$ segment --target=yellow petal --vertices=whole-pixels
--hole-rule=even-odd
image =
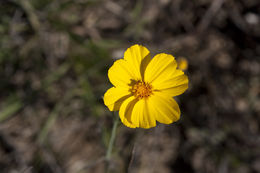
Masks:
[[[138,100],[133,96],[132,96],[128,98],[122,103],[122,105],[120,107],[119,111],[119,115],[122,122],[125,126],[132,128],[136,128],[136,127],[131,121],[131,119],[133,108]]]
[[[160,93],[155,93],[155,94],[148,98],[149,103],[152,113],[155,117],[158,122],[165,124],[169,124],[178,120],[179,120],[180,116],[180,110],[178,105],[174,99],[170,97],[164,95]]]
[[[173,97],[181,94],[185,92],[188,88],[188,77],[185,75],[183,74],[176,77],[169,77],[169,78],[165,80],[160,83],[154,85],[154,89],[158,91]],[[175,71],[179,71],[181,70],[177,70]]]
[[[156,121],[152,111],[148,102],[148,99],[142,99],[138,101],[133,108],[131,119],[132,123],[137,127],[144,128],[148,129],[147,128],[155,127],[156,125]]]
[[[130,67],[133,67],[133,71],[136,80],[140,80],[143,79],[144,72],[146,67],[149,63],[151,60],[150,53],[148,49],[146,47],[136,44],[127,49],[124,54],[124,59],[126,60]]]
[[[113,87],[107,90],[107,91],[104,95],[104,104],[108,107],[110,111],[115,111],[119,110],[120,107],[123,101],[129,97],[130,97],[131,93],[125,88],[121,88],[119,87],[117,88]]]
[[[177,64],[173,56],[168,54],[167,54],[162,53],[155,56],[148,65],[145,72],[145,81],[149,83],[153,86],[153,89],[162,92],[171,96],[174,96],[182,94],[188,87],[188,79],[186,75],[185,76],[182,70],[176,69],[177,65]]]
[[[152,83],[153,83],[154,80],[158,78],[158,76],[167,77],[173,73],[176,70],[177,64],[173,56],[168,54],[162,53],[158,54],[150,61],[145,71],[144,78],[145,82]],[[156,83],[160,82],[158,81],[154,82]]]
[[[111,68],[109,69],[108,74],[109,79],[112,84],[117,87],[122,87],[129,88],[129,86],[131,82],[131,80],[135,79],[135,78],[132,71],[133,71],[131,66],[129,66],[129,65],[125,60],[121,59],[116,61],[115,61]]]

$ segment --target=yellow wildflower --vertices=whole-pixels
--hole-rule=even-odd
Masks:
[[[177,64],[174,57],[171,55],[163,53],[158,54],[153,58],[151,58],[150,53],[146,47],[139,45],[133,45],[125,51],[124,58],[116,61],[114,63],[108,72],[109,81],[115,86],[107,90],[107,91],[104,95],[104,102],[110,111],[119,111],[119,115],[122,123],[128,127],[133,128],[139,127],[142,128],[150,128],[156,126],[156,121],[166,124],[169,124],[176,121],[180,118],[180,110],[178,105],[172,97],[182,94],[188,87],[188,77],[181,70],[177,69]]]
[[[188,69],[188,62],[186,58],[182,57],[180,57],[180,59],[179,57],[177,61],[178,63],[178,68],[185,71],[186,70]]]

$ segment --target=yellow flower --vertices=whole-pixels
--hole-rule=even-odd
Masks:
[[[188,69],[188,62],[186,58],[182,57],[180,57],[181,58],[178,58],[177,62],[178,64],[178,68],[185,71],[186,70]]]
[[[133,128],[139,127],[142,128],[150,128],[156,126],[156,121],[166,124],[169,124],[176,121],[180,118],[180,110],[178,105],[172,97],[182,94],[188,87],[188,78],[181,70],[177,69],[177,64],[174,57],[171,55],[163,53],[158,54],[153,58],[151,58],[150,53],[146,47],[139,45],[133,45],[124,52],[124,59],[120,59],[114,62],[114,63],[108,72],[109,81],[115,86],[107,90],[107,91],[104,95],[104,102],[110,111],[119,111],[119,115],[122,123],[128,127]]]

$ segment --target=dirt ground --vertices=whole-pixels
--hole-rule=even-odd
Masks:
[[[260,173],[260,0],[145,0],[31,0],[0,0],[0,7],[0,173],[101,173],[106,172],[119,173]],[[112,114],[103,103],[103,95],[110,86],[106,72],[116,59],[121,58],[126,48],[137,43],[146,46],[153,55],[161,52],[173,54],[177,59],[185,57],[189,65],[185,72],[189,78],[189,90],[176,98],[182,113],[179,121],[170,125],[159,124],[150,130],[126,128],[120,121],[111,160],[107,162],[105,158],[114,118],[118,114]]]

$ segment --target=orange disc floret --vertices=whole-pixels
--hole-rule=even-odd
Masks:
[[[132,87],[131,91],[134,96],[139,99],[148,98],[152,93],[152,86],[149,84],[142,81],[137,81]]]

